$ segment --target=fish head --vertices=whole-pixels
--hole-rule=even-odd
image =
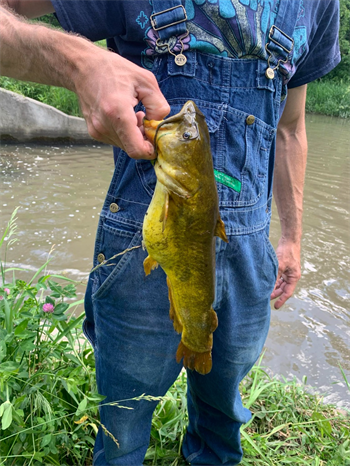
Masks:
[[[148,120],[144,119],[144,127],[146,136],[154,145],[157,156],[169,162],[178,165],[196,162],[195,158],[198,153],[197,149],[203,144],[209,144],[209,135],[204,116],[193,101],[187,101],[180,112],[162,121]]]

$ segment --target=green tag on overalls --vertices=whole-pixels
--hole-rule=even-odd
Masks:
[[[229,187],[233,189],[237,192],[241,192],[241,182],[235,178],[218,171],[214,169],[214,173],[216,181]]]

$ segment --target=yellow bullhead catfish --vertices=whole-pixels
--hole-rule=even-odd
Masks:
[[[211,353],[213,340],[213,334],[218,324],[217,316],[212,307],[215,290],[215,235],[227,242],[224,224],[220,218],[217,193],[208,131],[204,116],[192,101],[188,101],[179,113],[162,121],[144,120],[145,135],[154,143],[157,157],[154,165],[157,181],[154,194],[143,223],[143,240],[149,254],[143,263],[146,276],[159,264],[166,273],[169,292],[170,316],[177,332],[182,333],[182,337],[176,353],[177,362],[183,361],[184,366],[203,374],[210,372],[212,365]]]

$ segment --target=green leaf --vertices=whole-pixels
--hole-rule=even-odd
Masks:
[[[72,318],[69,324],[65,325],[66,324],[61,324],[63,329],[63,331],[59,333],[54,342],[54,344],[58,343],[58,341],[67,335],[72,329],[77,327],[83,319],[85,317],[85,313],[83,312],[80,316],[76,318],[77,319]]]
[[[41,445],[42,448],[46,446],[51,442],[52,436],[51,434],[47,434],[42,438]]]
[[[14,402],[15,406],[19,406],[27,397],[27,395],[23,395],[17,398],[16,399]]]
[[[61,314],[57,315],[56,314],[52,314],[53,318],[58,321],[63,321],[67,320],[67,316],[65,314]]]
[[[35,299],[35,294],[31,292],[33,291],[30,291],[34,289],[33,288],[31,289],[27,289],[26,291],[27,295],[29,295],[34,301]],[[38,291],[37,289],[36,292]]]
[[[311,419],[315,421],[321,421],[316,423],[320,429],[322,434],[322,430],[323,431],[328,435],[331,435],[332,431],[332,427],[330,423],[323,414],[316,412],[315,411],[312,415]]]
[[[37,347],[36,346],[31,340],[26,340],[22,342],[21,342],[19,346],[20,349],[24,352],[28,352],[33,350]]]
[[[55,308],[53,313],[55,316],[61,314],[62,314],[69,308],[69,304],[65,303],[59,303]]]
[[[16,409],[15,411],[16,415],[22,418],[23,420],[24,415],[24,411],[21,409]]]
[[[85,413],[87,406],[88,401],[87,398],[84,398],[79,404],[76,413],[77,416],[80,416]]]
[[[34,457],[34,459],[40,462],[41,463],[43,463],[42,459],[45,455],[45,453],[43,452],[37,452],[39,451],[35,452]]]
[[[47,275],[40,277],[38,281],[38,283],[43,284],[47,279],[51,277],[51,275]]]
[[[28,324],[29,320],[30,319],[26,319],[21,322],[15,327],[14,333],[16,336],[22,333],[26,328]]]
[[[6,342],[4,340],[0,340],[0,362],[3,360],[6,355],[7,350],[6,349]]]
[[[13,311],[10,307],[8,302],[5,296],[4,295],[3,300],[5,312],[5,327],[8,333],[12,333],[13,329]]]
[[[56,282],[49,280],[48,279],[48,283],[49,285],[51,290],[59,294],[60,295],[62,295],[62,287]]]
[[[2,407],[3,407],[2,410],[0,409],[0,413],[1,411],[3,412],[2,417],[2,430],[4,430],[8,428],[11,425],[12,421],[12,404],[8,401],[7,401],[3,403],[0,408]]]
[[[98,402],[102,401],[106,399],[106,396],[102,395],[101,395],[98,393],[92,393],[90,396],[86,395],[86,398],[91,401]]]
[[[6,361],[0,364],[0,372],[9,373],[18,372],[19,368],[19,364],[13,361]]]

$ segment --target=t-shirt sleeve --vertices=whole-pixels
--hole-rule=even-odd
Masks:
[[[312,29],[310,34],[308,50],[300,58],[299,63],[296,63],[297,70],[291,79],[288,84],[288,88],[294,88],[308,83],[325,75],[331,71],[341,60],[339,48],[338,34],[339,32],[339,4],[338,0],[305,0],[313,3],[309,25]]]
[[[125,27],[124,14],[121,10],[120,6],[122,2],[106,0],[51,0],[54,7],[58,20],[63,28],[68,31],[77,33],[82,35],[93,41],[101,40],[123,34]]]

